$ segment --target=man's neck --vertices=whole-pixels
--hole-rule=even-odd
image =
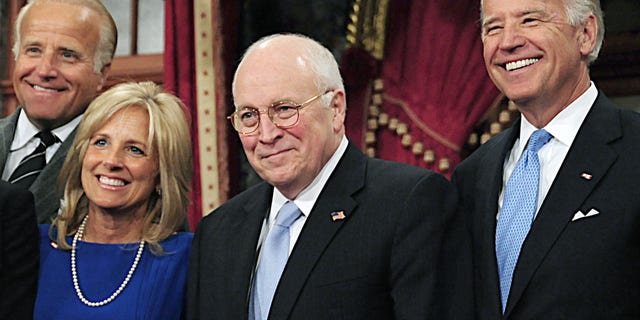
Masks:
[[[518,109],[529,122],[537,128],[543,128],[561,112],[582,95],[589,89],[591,82],[587,74],[585,79],[575,84],[573,88],[567,90],[568,94],[562,94],[554,96],[542,96],[537,99],[514,102]]]

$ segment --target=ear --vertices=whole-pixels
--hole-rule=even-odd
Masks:
[[[344,123],[346,115],[346,97],[344,91],[339,89],[336,89],[332,98],[331,104],[331,108],[333,112],[333,118],[332,122],[334,131],[338,132],[344,129]]]
[[[103,87],[106,82],[106,81],[111,69],[111,63],[104,65],[100,72],[98,74],[99,80],[98,84],[97,91],[100,91]]]
[[[593,51],[595,47],[598,28],[596,18],[593,14],[588,17],[586,22],[578,29],[579,34],[578,37],[580,49],[580,53],[584,56],[588,55]]]

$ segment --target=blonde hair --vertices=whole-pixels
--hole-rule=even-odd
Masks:
[[[12,48],[14,59],[18,58],[21,42],[21,36],[20,29],[25,15],[34,4],[47,2],[54,3],[62,3],[82,6],[93,10],[98,13],[101,18],[99,36],[99,41],[95,48],[94,61],[94,73],[100,73],[104,66],[111,64],[115,52],[117,41],[117,29],[114,21],[109,12],[99,0],[29,0],[27,4],[21,8],[17,16],[14,27],[14,44]]]
[[[160,188],[161,194],[152,193],[144,220],[141,239],[147,241],[155,253],[163,252],[159,242],[171,235],[186,220],[186,212],[189,202],[188,195],[192,173],[192,157],[190,133],[185,114],[185,108],[182,102],[172,94],[166,93],[157,85],[151,82],[125,83],[116,85],[99,96],[89,105],[78,128],[77,133],[61,170],[59,183],[64,191],[64,202],[53,224],[57,231],[56,240],[62,249],[71,249],[64,237],[75,233],[88,212],[89,201],[84,192],[81,181],[82,164],[92,136],[105,125],[114,114],[123,109],[137,107],[145,109],[149,117],[148,141],[149,153],[157,158]],[[51,229],[51,238],[55,237]]]

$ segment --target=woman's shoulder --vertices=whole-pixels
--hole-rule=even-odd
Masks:
[[[43,242],[51,242],[53,237],[55,239],[57,229],[52,229],[52,225],[50,224],[39,224],[38,227],[39,227],[40,241]]]
[[[193,233],[189,232],[176,232],[170,236],[166,239],[160,242],[161,245],[166,252],[172,252],[184,250],[188,251],[190,249],[194,235]]]
[[[192,241],[193,237],[194,237],[194,233],[190,232],[175,232],[175,233],[165,240],[166,241],[188,242]]]

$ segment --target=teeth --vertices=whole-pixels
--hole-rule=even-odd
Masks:
[[[124,181],[117,179],[112,179],[107,177],[101,176],[99,180],[101,183],[113,186],[123,186],[125,185]]]
[[[507,71],[510,71],[518,69],[535,63],[540,60],[535,58],[529,58],[531,59],[526,59],[508,63],[505,65]]]
[[[50,92],[54,93],[59,91],[58,90],[45,88],[37,85],[33,85],[33,88],[37,90],[38,91]]]

